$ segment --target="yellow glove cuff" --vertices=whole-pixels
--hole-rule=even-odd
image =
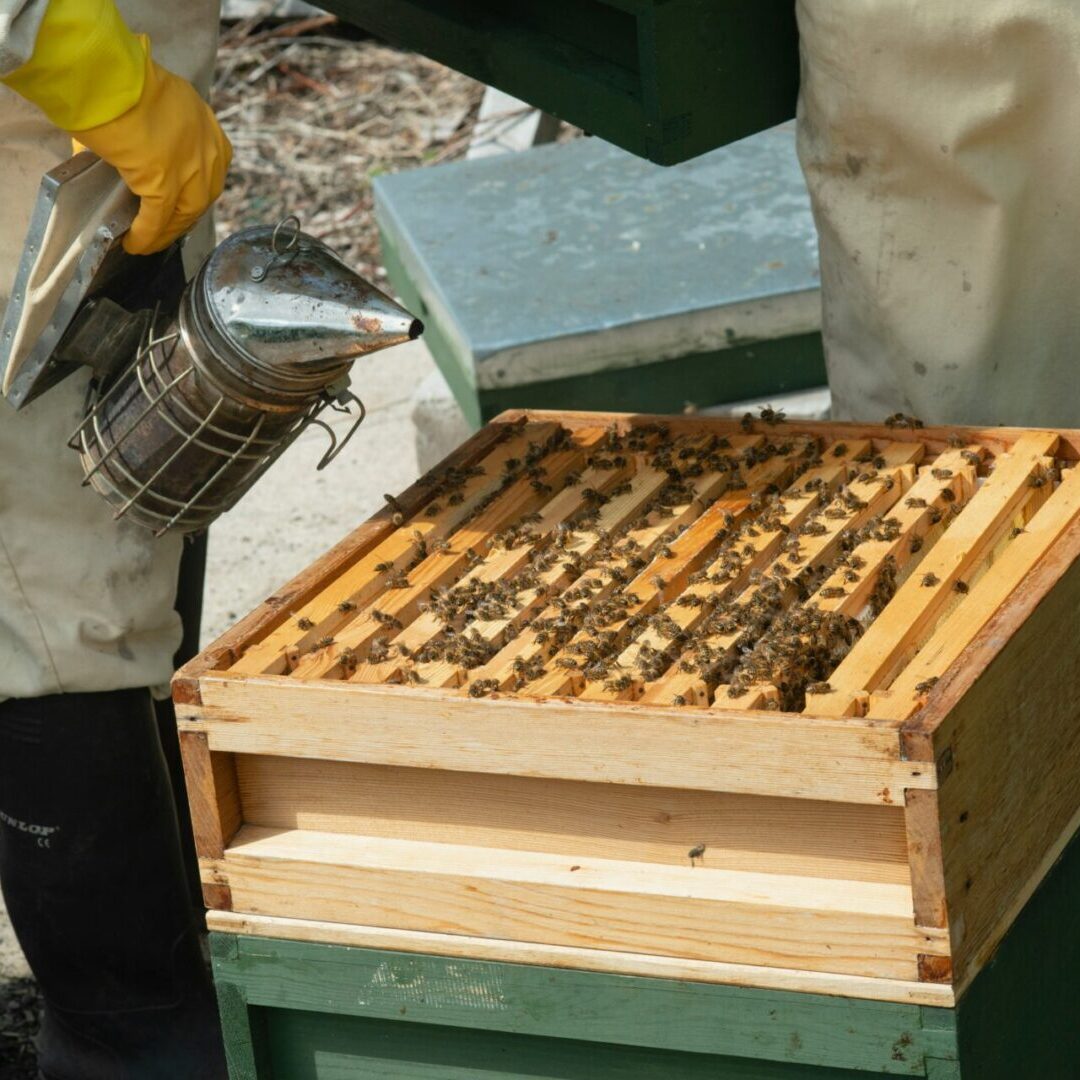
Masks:
[[[0,80],[23,97],[38,105],[58,128],[70,131],[92,128],[116,118],[134,106],[143,94],[147,55],[142,41],[127,28],[112,0],[51,0],[41,24],[31,59]]]

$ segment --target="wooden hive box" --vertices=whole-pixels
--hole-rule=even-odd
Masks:
[[[1078,825],[1080,752],[1077,698],[1080,628],[1080,433],[815,424],[533,412],[503,414],[178,673],[173,687],[212,928],[410,951],[940,1005],[952,1004],[982,966]]]

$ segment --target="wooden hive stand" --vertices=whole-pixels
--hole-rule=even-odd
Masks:
[[[931,1006],[956,1004],[1078,827],[1080,740],[1075,690],[1080,672],[1080,433],[922,428],[901,417],[884,426],[788,423],[770,413],[742,421],[517,411],[499,417],[178,673],[173,687],[212,928],[415,953]]]

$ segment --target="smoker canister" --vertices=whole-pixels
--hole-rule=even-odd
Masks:
[[[82,460],[86,481],[114,506],[116,512],[160,534],[169,530],[198,531],[231,507],[307,425],[318,424],[330,432],[331,444],[318,467],[330,462],[363,419],[363,406],[348,389],[350,368],[357,357],[415,337],[423,330],[419,321],[347,267],[330,248],[301,231],[294,217],[274,227],[256,227],[233,234],[211,253],[182,294],[173,316],[152,315],[134,361],[117,375],[92,383],[85,418],[71,441]],[[319,415],[327,407],[347,410],[355,405],[358,418],[340,443]]]

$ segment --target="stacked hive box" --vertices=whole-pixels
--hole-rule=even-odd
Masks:
[[[1077,620],[1080,487],[1077,433],[921,429],[902,417],[883,427],[790,424],[769,413],[740,423],[584,414],[504,414],[179,674],[175,688],[211,923],[216,929],[410,952],[949,1007],[971,983],[1076,828],[1080,750],[1072,693],[1078,663],[1069,630]]]

